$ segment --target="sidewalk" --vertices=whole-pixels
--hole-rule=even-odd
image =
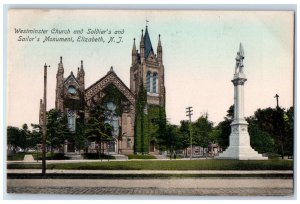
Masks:
[[[178,170],[56,170],[50,169],[46,171],[47,173],[56,174],[109,174],[114,175],[123,174],[129,175],[158,174],[187,174],[191,175],[208,174],[229,175],[233,175],[240,174],[238,175],[255,174],[259,175],[266,174],[264,175],[276,174],[280,174],[284,175],[289,174],[293,174],[293,170],[259,170],[251,171],[245,170],[241,171],[233,170],[184,170],[186,171]],[[7,169],[7,173],[12,174],[10,173],[17,174],[34,174],[41,173],[41,169]]]

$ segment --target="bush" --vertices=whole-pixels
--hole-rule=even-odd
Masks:
[[[128,159],[156,159],[156,157],[152,155],[128,155]]]
[[[84,159],[114,159],[116,158],[110,155],[100,154],[99,156],[99,153],[84,153],[83,156]]]

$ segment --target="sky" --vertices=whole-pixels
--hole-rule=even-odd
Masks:
[[[43,67],[46,62],[51,66],[48,70],[47,110],[55,107],[55,96],[56,74],[60,55],[63,59],[65,78],[73,71],[75,76],[81,60],[83,60],[86,88],[105,75],[112,65],[116,73],[129,88],[129,72],[131,64],[131,53],[134,37],[138,47],[142,28],[144,30],[148,19],[148,29],[154,50],[156,51],[158,37],[160,33],[163,50],[163,59],[165,70],[166,102],[167,119],[174,124],[179,124],[180,120],[186,120],[185,107],[193,106],[194,114],[191,120],[195,120],[204,113],[208,113],[208,118],[216,124],[223,120],[229,107],[233,102],[233,86],[232,82],[235,64],[235,57],[241,41],[243,45],[245,54],[244,65],[244,71],[248,80],[245,84],[245,116],[252,116],[257,108],[276,107],[275,93],[279,95],[279,106],[287,108],[293,105],[293,47],[294,25],[292,12],[255,11],[173,11],[137,10],[133,11],[109,10],[9,10],[7,37],[8,35],[7,66],[7,124],[20,127],[24,123],[38,123],[39,109],[39,102],[43,95]],[[54,42],[50,43],[18,41],[20,35],[26,38],[29,34],[15,34],[15,28],[26,29],[53,29],[61,29],[80,30],[97,29],[116,31],[124,31],[124,34],[112,35],[118,39],[122,36],[122,43],[70,43]],[[72,36],[76,39],[78,35],[66,34],[60,37],[67,37]],[[44,34],[34,34],[38,37],[44,39]],[[83,34],[86,38],[93,35]],[[104,34],[104,39],[109,36]]]

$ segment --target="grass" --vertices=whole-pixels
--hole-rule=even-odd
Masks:
[[[156,159],[156,157],[152,155],[128,155],[128,159]]]
[[[39,153],[33,152],[18,152],[18,153],[8,156],[7,157],[7,161],[19,161],[23,160],[25,155],[31,154],[36,161],[37,157],[39,161],[40,160],[42,159],[42,154],[40,151]],[[63,153],[54,153],[53,156],[53,160],[62,160],[67,159],[64,155]],[[46,158],[47,160],[51,160],[52,158],[52,156],[50,152],[47,152],[46,154]]]
[[[104,162],[74,163],[70,163],[48,164],[46,169],[63,169],[86,170],[293,170],[293,161],[289,160],[277,160],[255,161],[221,160],[208,159],[209,160],[181,160],[159,161],[161,160],[153,161],[152,160],[146,161],[122,161]],[[38,164],[8,164],[7,167],[9,169],[40,169],[42,165]]]

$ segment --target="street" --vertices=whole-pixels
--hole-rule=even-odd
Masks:
[[[84,194],[103,195],[167,195],[190,196],[293,196],[293,179],[268,178],[191,178],[159,179],[152,179],[97,179],[93,180],[89,179],[7,179],[7,192],[10,193],[43,194],[71,194],[80,195]]]

